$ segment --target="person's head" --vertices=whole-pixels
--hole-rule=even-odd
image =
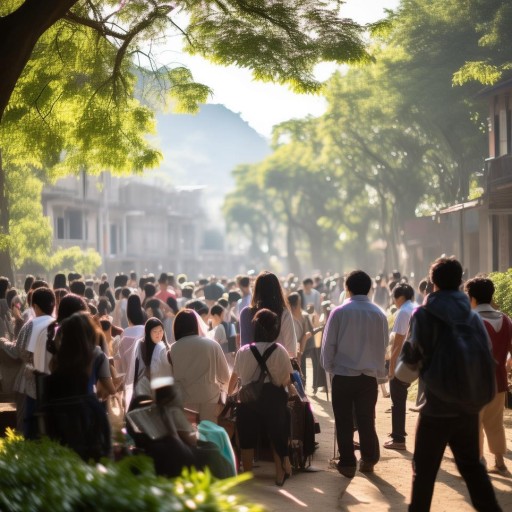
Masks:
[[[243,276],[238,280],[239,286],[240,288],[243,293],[247,293],[250,289],[250,278],[247,276]]]
[[[186,336],[194,335],[198,335],[199,329],[196,315],[193,309],[184,309],[179,311],[174,320],[173,325],[173,329],[174,337],[176,341]]]
[[[92,301],[95,299],[95,295],[94,291],[92,287],[86,287],[84,294],[84,296],[88,301]]]
[[[101,297],[105,296],[106,292],[109,288],[109,282],[107,281],[102,281],[99,286],[98,291],[98,295]]]
[[[427,294],[426,293],[427,286],[429,281],[428,278],[423,278],[419,283],[418,288],[419,292],[423,295]]]
[[[54,276],[53,287],[54,290],[62,288],[67,288],[67,282],[66,275],[63,273],[58,273]]]
[[[200,300],[192,300],[187,302],[185,306],[187,309],[191,309],[195,311],[198,315],[204,319],[206,319],[207,316],[209,312],[208,305],[207,307],[206,303]]]
[[[25,293],[28,293],[31,288],[34,281],[35,280],[34,276],[29,274],[29,275],[26,276],[24,284],[24,289]]]
[[[474,299],[476,305],[483,304],[491,304],[493,296],[495,291],[495,287],[493,283],[490,279],[483,277],[474,277],[466,282],[464,288],[470,299]]]
[[[52,315],[55,307],[55,295],[52,289],[42,287],[33,291],[32,298],[32,306],[37,316],[46,315]]]
[[[10,308],[11,308],[13,298],[17,296],[17,292],[15,289],[11,288],[6,292],[5,297],[7,303],[7,307]]]
[[[153,283],[147,282],[144,286],[145,301],[146,300],[147,300],[155,295],[157,290],[156,289],[155,285]]]
[[[231,307],[232,304],[239,302],[237,301],[241,299],[241,296],[239,292],[235,290],[228,292],[228,303]]]
[[[56,371],[71,375],[74,377],[79,376],[86,380],[92,371],[93,351],[96,344],[98,334],[89,314],[82,312],[76,312],[62,321],[59,331],[60,345],[55,357],[55,365]]]
[[[134,282],[137,282],[137,276],[136,272],[132,270],[130,273],[130,280]]]
[[[177,300],[173,297],[168,297],[166,300],[166,304],[170,307],[174,314],[177,314],[178,310],[179,310]]]
[[[369,292],[372,286],[372,280],[368,274],[361,270],[354,270],[347,275],[345,282],[345,288],[349,291],[352,296],[357,295],[368,295]]]
[[[223,321],[225,310],[222,305],[218,304],[214,304],[210,309],[210,315],[212,319],[214,326],[215,326],[219,324]]]
[[[97,307],[99,316],[102,317],[110,314],[111,310],[110,304],[109,300],[105,297],[101,297],[98,301],[98,303]]]
[[[188,299],[192,299],[194,288],[193,286],[184,286],[182,289],[182,297]]]
[[[395,286],[392,293],[395,303],[399,308],[405,301],[412,301],[414,297],[414,289],[409,285],[405,283],[400,283]]]
[[[453,256],[449,257],[441,257],[434,261],[430,268],[429,273],[430,279],[434,285],[435,289],[442,290],[458,290],[462,282],[463,269],[459,261]]]
[[[288,295],[288,302],[292,310],[300,310],[302,306],[301,301],[301,297],[299,293],[297,292],[293,292]]]
[[[160,289],[162,289],[166,290],[167,289],[168,281],[168,277],[167,273],[161,273],[158,279],[158,283],[160,287]]]
[[[276,275],[267,271],[262,271],[255,280],[254,290],[251,303],[251,307],[253,310],[257,310],[265,308],[275,312],[280,317],[283,311],[286,307],[286,301],[284,297],[281,285]]]
[[[161,321],[163,321],[164,317],[164,315],[160,308],[160,306],[161,302],[157,299],[151,299],[147,301],[146,301],[144,307],[146,311],[146,314],[150,317],[154,317]]]
[[[140,298],[137,294],[133,294],[128,297],[127,304],[127,308],[126,312],[128,321],[132,325],[144,325],[144,316],[141,303]]]
[[[130,296],[132,292],[130,288],[128,287],[122,287],[121,290],[120,298],[125,299],[126,299]]]
[[[144,337],[141,349],[141,357],[146,367],[149,368],[151,364],[152,357],[156,344],[162,341],[166,342],[163,324],[158,318],[152,317],[146,321],[144,329]]]
[[[312,278],[308,277],[302,281],[303,288],[306,293],[308,293],[310,292],[312,288],[314,283]]]
[[[31,286],[31,289],[34,290],[42,287],[47,288],[49,288],[48,283],[42,279],[38,279],[34,280]]]
[[[55,307],[57,312],[62,298],[70,293],[69,292],[66,288],[59,288],[55,290],[54,291],[56,299],[56,303]]]
[[[70,284],[70,292],[77,295],[81,296],[85,296],[86,285],[84,281],[78,280],[74,281]]]
[[[257,342],[268,342],[266,343],[274,342],[278,337],[280,330],[280,320],[277,314],[265,308],[259,310],[255,315],[252,321],[254,328],[254,341]]]
[[[59,324],[66,318],[68,318],[75,313],[80,312],[88,312],[89,310],[86,302],[83,297],[70,293],[62,297],[59,304],[57,317],[57,321]]]

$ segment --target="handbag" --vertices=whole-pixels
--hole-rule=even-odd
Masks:
[[[275,343],[272,345],[261,355],[257,349],[255,343],[251,343],[250,348],[260,367],[260,373],[259,377],[256,381],[252,381],[242,386],[239,391],[238,396],[238,401],[242,403],[256,402],[260,397],[266,377],[271,375],[266,365],[266,361],[277,347]]]

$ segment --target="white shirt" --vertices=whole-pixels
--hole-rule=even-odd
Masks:
[[[266,364],[270,374],[272,382],[277,386],[283,385],[288,381],[293,370],[288,353],[284,347],[277,343],[277,347],[267,359]],[[260,372],[260,367],[250,348],[250,345],[245,345],[237,352],[233,371],[241,380],[241,384],[244,385],[259,378]],[[267,350],[273,343],[267,343],[259,342],[255,344],[261,355]]]

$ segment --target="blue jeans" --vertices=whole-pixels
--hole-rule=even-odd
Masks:
[[[362,375],[352,377],[335,375],[332,381],[332,403],[337,433],[337,439],[340,456],[339,467],[355,467],[357,461],[355,455],[353,442],[354,422],[353,414],[355,414],[359,434],[361,459],[369,463],[377,463],[380,457],[379,443],[375,427],[375,409],[378,393],[377,380],[373,377]]]
[[[420,414],[417,427],[413,465],[413,482],[411,503],[409,507],[409,512],[426,512],[430,510],[435,481],[446,446],[450,445],[458,470],[465,481],[474,507],[477,511],[488,512],[500,512],[501,508],[497,502],[493,488],[485,468],[480,462],[479,449],[479,431],[478,414],[453,417],[436,417]]]

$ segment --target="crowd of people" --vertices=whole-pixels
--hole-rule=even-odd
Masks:
[[[88,279],[76,273],[56,274],[51,287],[45,280],[27,275],[23,288],[12,287],[8,279],[0,276],[0,367],[3,391],[14,392],[17,414],[17,428],[29,440],[41,435],[40,413],[45,401],[80,396],[95,397],[112,426],[115,408],[122,421],[127,413],[155,395],[155,381],[173,382],[180,410],[195,412],[197,420],[217,423],[227,396],[242,396],[241,390],[261,380],[257,399],[237,403],[236,428],[241,470],[252,471],[260,430],[267,432],[275,465],[276,484],[282,486],[293,472],[289,456],[290,416],[289,400],[303,400],[306,378],[314,395],[321,389],[331,389],[339,456],[336,466],[341,475],[351,479],[357,471],[372,472],[380,457],[380,449],[406,450],[405,417],[409,383],[419,376],[417,405],[420,413],[415,445],[413,490],[410,510],[428,510],[444,447],[449,443],[476,510],[500,510],[484,465],[483,431],[496,462],[489,470],[508,475],[503,417],[507,389],[507,363],[512,347],[512,322],[492,303],[494,287],[487,277],[477,277],[462,284],[462,267],[454,258],[442,258],[433,264],[429,275],[414,288],[398,271],[372,278],[363,271],[299,279],[293,275],[281,278],[270,272],[219,279],[214,276],[189,282],[187,276],[162,273],[159,277],[116,274],[111,286],[108,275]],[[491,344],[496,366],[496,393],[478,414],[463,412],[433,393],[422,377],[432,358],[433,344],[439,330],[430,315],[437,315],[446,321],[469,322],[479,337]],[[381,445],[375,429],[375,407],[380,387],[383,396],[392,398],[390,438]],[[183,426],[173,429],[173,450],[185,454],[184,466],[194,460],[188,447],[194,428]],[[412,378],[404,377],[407,368],[415,368]],[[354,431],[358,431],[359,441],[354,443]],[[312,375],[305,370],[309,360]],[[361,450],[359,465],[355,450]]]

